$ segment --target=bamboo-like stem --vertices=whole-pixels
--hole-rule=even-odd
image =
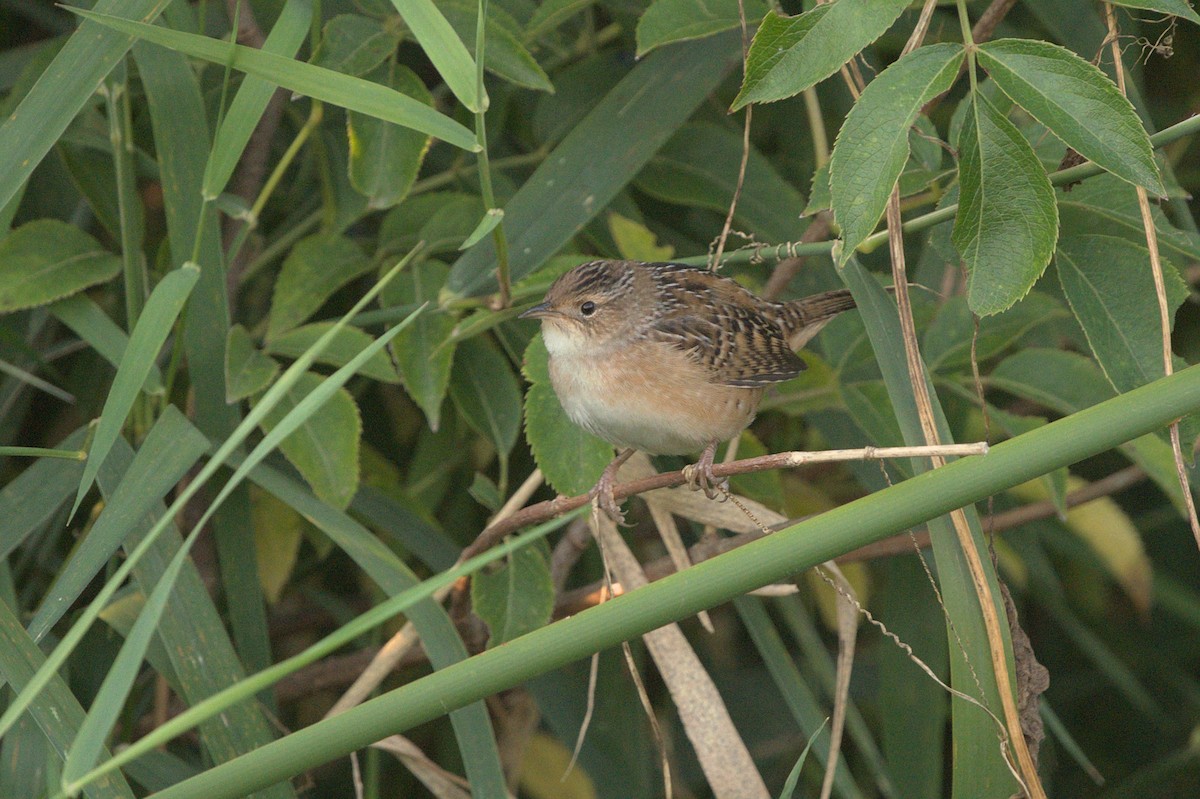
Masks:
[[[1200,407],[1200,366],[1190,368],[992,447],[986,458],[963,458],[823,514],[592,609],[533,632],[403,686],[336,717],[311,726],[152,795],[154,799],[236,799],[381,739],[415,726],[658,627],[775,582],[854,549],[1151,432]]]

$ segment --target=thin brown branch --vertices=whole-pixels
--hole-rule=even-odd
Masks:
[[[741,158],[734,190],[723,226],[716,243],[715,249],[709,268],[714,271],[719,270],[727,239],[730,232],[737,205],[743,188],[750,150],[750,136],[753,104],[748,104],[745,109]],[[747,25],[744,4],[744,0],[738,0],[739,19],[741,32],[743,75],[746,69],[749,45]]]
[[[893,458],[930,457],[932,453],[953,456],[986,454],[987,444],[956,444],[943,447],[896,447],[890,448],[868,447],[860,449],[778,453],[726,463],[714,464],[712,471],[716,478],[819,463]],[[560,497],[529,506],[488,526],[460,555],[460,562],[489,549],[505,536],[523,527],[552,519],[582,507],[592,501],[589,494],[570,497]],[[649,491],[680,486],[687,482],[683,469],[614,485],[614,498],[618,500]]]
[[[1068,509],[1123,491],[1145,480],[1147,476],[1140,467],[1133,465],[1066,494],[1064,504]],[[931,546],[927,530],[919,529],[911,534],[901,534],[878,541],[839,556],[835,559],[837,563],[857,562],[913,553],[914,539],[918,547],[923,549]],[[1033,521],[1055,517],[1058,512],[1057,505],[1047,500],[1004,511],[985,520],[989,528],[996,532],[1003,532]],[[609,598],[609,592],[601,581],[560,594],[555,611],[556,617],[572,615]],[[693,564],[733,550],[764,537],[760,530],[732,536],[702,541],[688,548],[688,556]],[[661,557],[647,564],[644,571],[652,582],[677,571],[670,557]],[[773,525],[773,530],[793,525],[801,519],[791,519],[779,525]]]
[[[271,148],[286,106],[286,96],[282,90],[278,90],[272,95],[243,152],[229,186],[230,193],[242,199],[249,205],[253,203],[264,182]],[[229,19],[237,23],[237,40],[239,44],[261,49],[265,38],[249,2],[241,0],[225,0]],[[235,306],[241,275],[252,253],[244,247],[227,267],[226,282],[231,309]],[[239,226],[246,222],[225,217],[223,227],[223,247],[228,249],[236,238]]]

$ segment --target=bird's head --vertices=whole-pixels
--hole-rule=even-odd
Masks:
[[[639,311],[634,284],[638,278],[636,266],[626,261],[593,261],[576,267],[559,277],[548,291],[543,302],[530,308],[519,317],[541,319],[544,340],[551,355],[605,348],[635,326]]]

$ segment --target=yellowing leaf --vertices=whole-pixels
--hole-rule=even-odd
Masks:
[[[1068,510],[1065,525],[1089,545],[1125,592],[1139,612],[1147,613],[1152,600],[1153,582],[1152,567],[1137,529],[1117,503],[1107,496]],[[1040,501],[1048,498],[1043,482],[1035,481],[1012,488],[1009,492],[1026,501]],[[1084,487],[1087,482],[1072,475],[1068,481],[1069,491]]]
[[[537,733],[529,741],[525,748],[521,768],[520,785],[522,793],[536,799],[594,799],[597,795],[596,788],[588,775],[578,765],[564,776],[572,754],[559,740],[543,733]]]
[[[633,260],[651,262],[663,261],[671,259],[675,252],[674,247],[669,245],[659,245],[653,232],[641,224],[612,212],[608,217],[609,229],[623,257]]]
[[[829,585],[815,569],[809,569],[805,574],[805,578],[812,590],[819,614],[824,624],[832,631],[838,631],[837,611],[837,596],[834,588]],[[867,606],[870,594],[870,573],[865,563],[854,562],[839,564],[843,574],[853,589],[855,597],[861,606]]]
[[[268,602],[272,604],[278,601],[294,569],[303,534],[304,520],[297,512],[267,492],[251,487],[252,514],[259,581]]]

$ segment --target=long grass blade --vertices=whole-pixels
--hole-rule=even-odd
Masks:
[[[116,439],[167,337],[174,325],[200,275],[198,266],[186,264],[181,268],[173,271],[166,276],[153,291],[133,332],[100,416],[95,436],[71,512],[72,516],[77,511],[111,446]]]
[[[126,34],[205,60],[237,69],[286,89],[431,135],[455,146],[471,151],[479,149],[474,134],[464,126],[414,99],[381,85],[271,53],[210,38],[131,21],[105,14],[72,9],[75,13]]]

